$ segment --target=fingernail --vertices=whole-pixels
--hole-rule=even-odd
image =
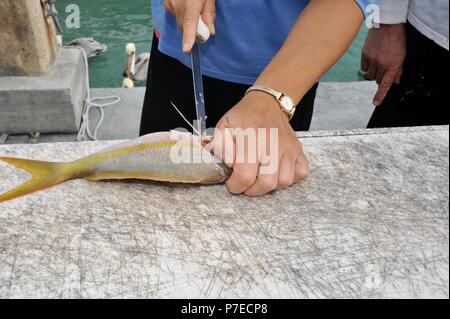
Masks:
[[[212,33],[210,34],[214,36],[216,33],[215,25],[213,23],[210,28],[211,28],[210,32]]]
[[[189,53],[191,51],[194,44],[193,41],[189,40],[188,40],[183,43],[183,50],[185,53]]]
[[[373,105],[377,107],[380,106],[381,103],[377,100],[374,100],[373,103]]]
[[[184,53],[188,53],[190,49],[190,46],[189,42],[184,42],[183,45],[183,51]]]

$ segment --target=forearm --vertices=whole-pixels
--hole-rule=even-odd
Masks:
[[[299,102],[307,92],[331,66],[333,66],[348,48],[359,31],[364,18],[360,8],[353,0],[338,1],[334,0],[313,0],[298,18],[282,48],[257,80],[257,84],[262,84],[283,92],[291,96],[295,102]]]

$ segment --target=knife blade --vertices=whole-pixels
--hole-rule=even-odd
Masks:
[[[196,109],[197,120],[194,126],[197,127],[197,131],[200,135],[204,135],[206,132],[206,122],[207,118],[205,106],[205,99],[204,94],[202,74],[201,67],[201,45],[206,42],[207,42],[211,34],[207,26],[204,22],[201,17],[199,18],[196,41],[194,45],[191,53],[191,57],[193,80]]]
[[[191,53],[192,65],[192,69],[194,89],[195,100],[197,120],[194,124],[197,130],[200,135],[204,135],[206,130],[206,114],[204,94],[203,83],[201,68],[201,45],[200,41],[196,41],[193,48]]]

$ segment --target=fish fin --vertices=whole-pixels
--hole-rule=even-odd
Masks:
[[[75,174],[71,174],[68,164],[57,163],[38,161],[15,158],[4,157],[0,157],[0,160],[27,172],[31,174],[32,178],[23,184],[8,192],[0,195],[0,203],[14,199],[48,188],[73,178]]]

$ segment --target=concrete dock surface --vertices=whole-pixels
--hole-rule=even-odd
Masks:
[[[83,180],[71,181],[42,192],[0,205],[0,298],[449,298],[449,127],[427,127],[421,128],[317,132],[299,134],[312,164],[311,176],[303,184],[259,198],[230,195],[224,186],[180,186],[139,181],[127,182],[90,182]],[[0,145],[0,156],[8,156],[60,161],[73,160],[117,143],[117,141],[7,145]],[[0,162],[0,194],[27,180],[27,174]]]

